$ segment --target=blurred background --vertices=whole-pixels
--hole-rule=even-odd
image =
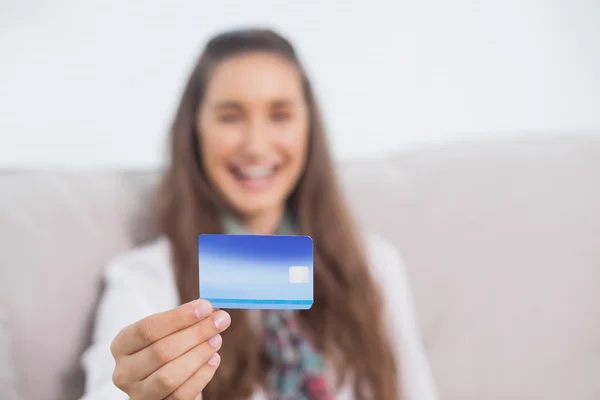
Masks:
[[[293,40],[313,78],[325,110],[335,152],[340,159],[371,158],[393,150],[472,137],[487,138],[498,135],[538,134],[550,131],[600,131],[600,77],[600,3],[596,0],[516,0],[494,1],[455,0],[395,1],[384,0],[362,1],[307,0],[300,2],[226,0],[213,2],[179,0],[135,2],[108,0],[0,0],[0,167],[52,167],[73,169],[107,167],[155,167],[163,162],[164,136],[187,76],[206,39],[216,32],[238,26],[264,25],[276,28]]]
[[[81,352],[87,347],[104,266],[115,255],[150,239],[145,209],[164,159],[166,133],[187,76],[207,39],[218,31],[239,27],[262,26],[276,29],[293,40],[310,73],[322,105],[347,198],[362,226],[383,236],[401,251],[409,272],[423,340],[442,400],[600,400],[600,4],[597,0],[411,1],[372,0],[232,1],[0,0],[0,399],[75,400],[82,394]]]

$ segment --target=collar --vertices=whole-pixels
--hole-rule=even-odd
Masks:
[[[244,235],[250,234],[244,225],[236,218],[232,214],[227,214],[222,219],[221,224],[225,234]],[[274,235],[298,235],[298,228],[294,216],[290,210],[286,210],[283,216],[279,226]]]

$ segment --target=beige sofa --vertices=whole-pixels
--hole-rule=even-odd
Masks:
[[[442,398],[446,400],[598,400],[600,394],[600,135],[549,135],[536,139],[503,139],[496,142],[453,144],[399,154],[385,161],[344,164],[340,170],[350,201],[362,225],[385,236],[402,251],[412,280],[423,336]],[[112,256],[147,239],[143,212],[146,195],[155,180],[155,173],[115,172],[88,173],[6,172],[0,175],[0,303],[13,344],[12,351],[19,391],[25,400],[70,400],[78,397],[82,386],[82,374],[77,365],[87,340],[100,287],[101,269]]]

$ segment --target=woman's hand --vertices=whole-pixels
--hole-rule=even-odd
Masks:
[[[222,310],[214,310],[208,301],[196,300],[169,311],[149,316],[125,328],[116,336],[111,345],[111,351],[116,362],[113,378],[114,385],[129,395],[131,400],[194,400],[201,397],[201,392],[212,378],[221,358],[217,352],[221,347],[222,339],[219,333],[225,330],[232,323],[229,314]]]

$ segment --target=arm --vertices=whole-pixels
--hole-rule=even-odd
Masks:
[[[374,275],[381,287],[386,309],[386,315],[390,324],[392,342],[396,347],[396,352],[399,363],[400,375],[399,379],[404,396],[402,400],[437,400],[438,397],[426,353],[422,343],[416,317],[407,271],[397,251],[380,237],[369,237],[367,249]]]
[[[86,350],[82,361],[86,376],[84,400],[127,400],[128,396],[113,384],[112,377],[115,366],[115,361],[110,350],[110,344],[121,329],[151,314],[169,309],[177,306],[177,298],[171,278],[167,257],[163,255],[166,245],[154,244],[145,248],[137,249],[119,257],[110,263],[105,273],[105,289],[97,309],[91,346]]]

